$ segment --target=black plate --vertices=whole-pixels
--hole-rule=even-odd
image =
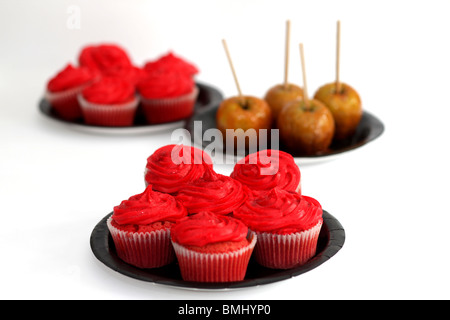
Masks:
[[[288,150],[282,145],[280,144],[279,149],[291,153],[296,160],[319,160],[332,157],[361,147],[374,140],[380,136],[384,130],[384,125],[378,118],[364,110],[362,117],[355,133],[351,138],[339,142],[333,141],[327,152],[315,155],[310,155],[296,154]],[[217,128],[216,123],[216,114],[219,104],[214,108],[212,108],[201,114],[194,115],[186,124],[186,129],[190,132],[191,138],[194,143],[201,142],[204,149],[213,142],[206,140],[204,142],[202,138],[206,130]],[[240,153],[229,154],[229,156],[244,156],[246,155],[245,151]],[[218,140],[217,146],[221,148],[223,153],[223,142]],[[201,121],[202,125],[196,127],[194,124],[195,121]]]
[[[119,132],[129,131],[129,129],[141,129],[141,131],[153,131],[159,128],[164,129],[169,127],[173,124],[181,123],[182,127],[187,119],[179,121],[179,120],[170,123],[154,124],[148,124],[145,119],[144,115],[138,110],[136,114],[135,120],[132,126],[124,127],[111,127],[90,125],[83,122],[83,119],[79,119],[72,121],[63,119],[56,113],[47,100],[44,97],[39,103],[39,110],[46,116],[52,119],[68,124],[79,126],[87,129],[102,130],[106,131],[112,129]],[[217,89],[209,85],[201,83],[196,83],[199,89],[199,94],[194,109],[194,115],[198,115],[211,109],[216,107],[223,99],[222,93]]]
[[[324,210],[323,215],[324,223],[319,236],[317,251],[315,256],[304,265],[292,269],[284,270],[271,269],[263,267],[251,259],[248,268],[247,273],[244,280],[236,282],[222,283],[212,283],[190,282],[182,280],[178,265],[176,262],[164,267],[152,269],[140,269],[126,263],[119,258],[116,253],[114,243],[107,227],[106,222],[111,213],[104,217],[96,226],[91,235],[90,242],[91,248],[96,258],[113,270],[129,277],[144,281],[166,285],[180,287],[195,289],[227,289],[248,287],[272,283],[284,280],[302,274],[319,266],[328,260],[338,252],[343,246],[345,239],[345,232],[340,222]]]

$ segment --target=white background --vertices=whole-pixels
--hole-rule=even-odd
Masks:
[[[41,0],[1,0],[0,5],[0,173],[1,226],[0,239],[0,299],[11,299],[448,299],[450,281],[448,179],[450,36],[449,2],[444,0],[418,1],[287,1],[236,0],[218,1],[196,0],[185,1]],[[221,42],[222,37],[227,40],[242,89],[247,94],[262,96],[269,87],[283,80],[285,22],[289,18],[292,24],[289,79],[302,85],[298,42],[304,42],[308,85],[310,95],[321,85],[334,79],[336,20],[342,21],[341,79],[355,87],[361,95],[364,108],[382,120],[387,128],[381,138],[362,148],[333,161],[312,165],[301,165],[303,192],[318,199],[326,209],[340,221],[347,233],[343,250],[322,266],[298,277],[270,285],[230,291],[210,292],[191,291],[157,285],[128,278],[107,268],[94,257],[88,245],[93,227],[122,200],[144,189],[143,172],[147,157],[157,148],[171,142],[170,132],[134,135],[106,135],[82,132],[54,122],[39,113],[38,104],[48,79],[68,62],[75,62],[80,48],[91,43],[114,42],[126,48],[137,65],[172,50],[196,64],[201,71],[197,79],[220,89],[226,97],[237,93]],[[80,8],[80,29],[68,27],[71,4]],[[216,165],[217,172],[230,174],[232,165]]]

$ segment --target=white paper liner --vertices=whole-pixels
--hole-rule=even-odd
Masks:
[[[199,93],[199,89],[196,85],[192,92],[188,94],[179,97],[152,99],[139,96],[142,103],[142,109],[146,118],[148,123],[161,123],[179,120],[188,117],[193,113],[196,100]]]
[[[130,264],[140,268],[157,268],[169,264],[175,260],[175,255],[170,238],[170,228],[158,230],[151,232],[136,232],[122,231],[115,227],[111,224],[112,218],[110,217],[107,221],[107,225],[113,239],[116,249],[117,254],[119,258]]]
[[[254,253],[256,262],[268,268],[279,269],[287,269],[299,266],[305,263],[316,254],[318,237],[323,223],[322,219],[318,224],[310,229],[301,232],[283,235],[284,234],[275,234],[263,232],[257,232],[258,240]]]
[[[123,104],[107,105],[103,105],[90,102],[85,99],[81,93],[77,97],[86,123],[92,125],[115,126],[130,126],[133,124],[136,111],[139,103],[139,99],[137,96],[131,101]]]
[[[250,233],[249,238],[250,242],[247,246],[235,251],[227,253],[210,253],[196,252],[174,242],[172,242],[178,261],[183,280],[187,281],[210,282],[219,282],[240,281],[244,279],[249,260],[257,241],[257,235],[254,233]]]

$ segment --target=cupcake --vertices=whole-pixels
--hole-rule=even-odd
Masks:
[[[322,208],[318,201],[310,197],[302,196],[295,192],[291,192],[277,188],[271,190],[253,194],[246,203],[235,211],[233,216],[247,225],[251,230],[257,234],[258,240],[254,254],[256,261],[264,267],[276,269],[288,269],[302,265],[315,255],[317,246],[318,237],[323,223]]]
[[[139,101],[135,93],[134,86],[128,81],[124,79],[116,77],[103,77],[102,79],[86,88],[82,92],[78,97],[84,118],[86,124],[102,126],[132,126]]]
[[[203,176],[193,181],[186,187],[181,189],[175,196],[186,208],[189,214],[195,214],[205,210],[218,215],[227,215],[231,214],[243,204],[248,199],[248,190],[238,181],[224,175],[219,174],[208,168],[203,175]]]
[[[104,76],[109,77],[118,77],[126,80],[132,84],[134,86],[136,86],[141,80],[145,79],[146,73],[143,69],[137,67],[132,65],[133,66],[118,66],[112,67],[102,70],[101,74]]]
[[[172,228],[171,236],[172,242],[176,255],[183,280],[187,281],[206,282],[221,282],[240,281],[244,279],[250,257],[255,246],[257,239],[256,235],[248,232],[248,228],[240,221],[229,216],[218,216],[208,212],[200,212],[176,223]]]
[[[168,264],[174,261],[175,257],[170,238],[170,230],[175,223],[187,215],[187,211],[173,196],[166,194],[153,191],[150,184],[143,193],[131,197],[127,200],[122,201],[121,204],[115,207],[112,215],[107,221],[107,225],[115,245],[116,251],[119,258],[131,265],[141,268],[157,268]]]
[[[145,168],[144,177],[146,185],[152,184],[154,190],[171,194],[175,194],[180,190],[193,181],[201,177],[208,168],[212,169],[212,160],[209,155],[202,150],[191,146],[183,145],[176,145],[172,144],[160,148],[147,158],[147,163]]]
[[[69,121],[78,119],[82,117],[82,113],[76,96],[85,88],[96,80],[98,79],[98,74],[95,72],[85,67],[75,67],[69,63],[53,77],[48,81],[45,94],[45,98],[50,104],[55,111],[61,118]]]
[[[173,52],[170,52],[163,56],[162,56],[156,60],[145,63],[144,68],[143,68],[146,72],[151,73],[167,73],[172,72],[181,73],[192,77],[196,75],[199,71],[196,66],[180,57],[176,56]]]
[[[264,150],[249,155],[237,162],[230,176],[239,181],[253,191],[269,190],[275,187],[294,192],[301,193],[301,173],[292,156],[285,152],[277,150]]]
[[[199,93],[199,89],[196,85],[193,77],[198,71],[196,67],[170,53],[162,57],[155,61],[147,63],[143,68],[146,73],[145,79],[140,82],[137,87],[142,103],[143,112],[148,123],[155,124],[171,122],[187,118],[193,114],[196,100]]]
[[[97,45],[92,45],[84,47],[81,51],[78,58],[80,66],[86,67],[92,69],[92,70],[103,71],[107,69],[118,67],[131,67],[132,63],[130,58],[125,50],[121,47],[115,44],[101,44]]]

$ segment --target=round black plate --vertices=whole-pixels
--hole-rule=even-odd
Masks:
[[[69,121],[61,118],[54,110],[46,99],[42,98],[39,104],[39,109],[41,113],[50,118],[66,124],[73,125],[89,131],[113,131],[114,133],[133,132],[143,132],[165,130],[165,129],[179,126],[183,127],[188,119],[168,123],[156,124],[148,124],[146,121],[144,116],[139,108],[136,115],[135,120],[132,126],[124,127],[113,127],[89,125],[83,122],[83,119],[78,119],[73,121]],[[219,90],[209,85],[200,83],[196,83],[199,88],[199,94],[194,109],[194,115],[198,115],[209,110],[209,109],[214,108],[223,100],[223,95]]]
[[[355,133],[351,138],[341,141],[333,141],[331,145],[327,151],[323,153],[315,155],[311,155],[295,154],[288,150],[283,145],[279,145],[279,149],[286,152],[291,153],[296,160],[311,160],[309,161],[322,160],[325,158],[330,158],[361,147],[374,140],[380,136],[384,131],[384,125],[378,118],[364,110],[362,117]],[[201,114],[194,115],[186,124],[186,129],[190,132],[191,138],[194,143],[201,142],[203,148],[205,148],[212,142],[202,138],[206,130],[217,128],[216,123],[216,114],[219,104],[216,106]],[[227,156],[246,156],[245,152],[240,153],[235,151],[234,154],[223,154]],[[217,141],[217,145],[221,148],[223,148],[223,141]],[[195,126],[195,121],[201,121],[201,126]]]
[[[116,253],[114,243],[107,227],[106,222],[111,213],[104,217],[96,226],[91,235],[90,242],[91,248],[96,258],[113,270],[125,275],[139,280],[172,286],[196,289],[228,289],[248,287],[266,284],[284,280],[302,274],[319,266],[328,260],[338,252],[343,246],[345,239],[345,233],[343,228],[339,221],[326,211],[323,211],[323,215],[324,223],[319,236],[317,251],[316,255],[305,264],[296,268],[285,270],[271,269],[263,267],[251,259],[244,280],[238,282],[220,283],[210,283],[190,282],[182,280],[178,265],[176,262],[164,267],[152,269],[140,269],[126,263],[119,258]]]

